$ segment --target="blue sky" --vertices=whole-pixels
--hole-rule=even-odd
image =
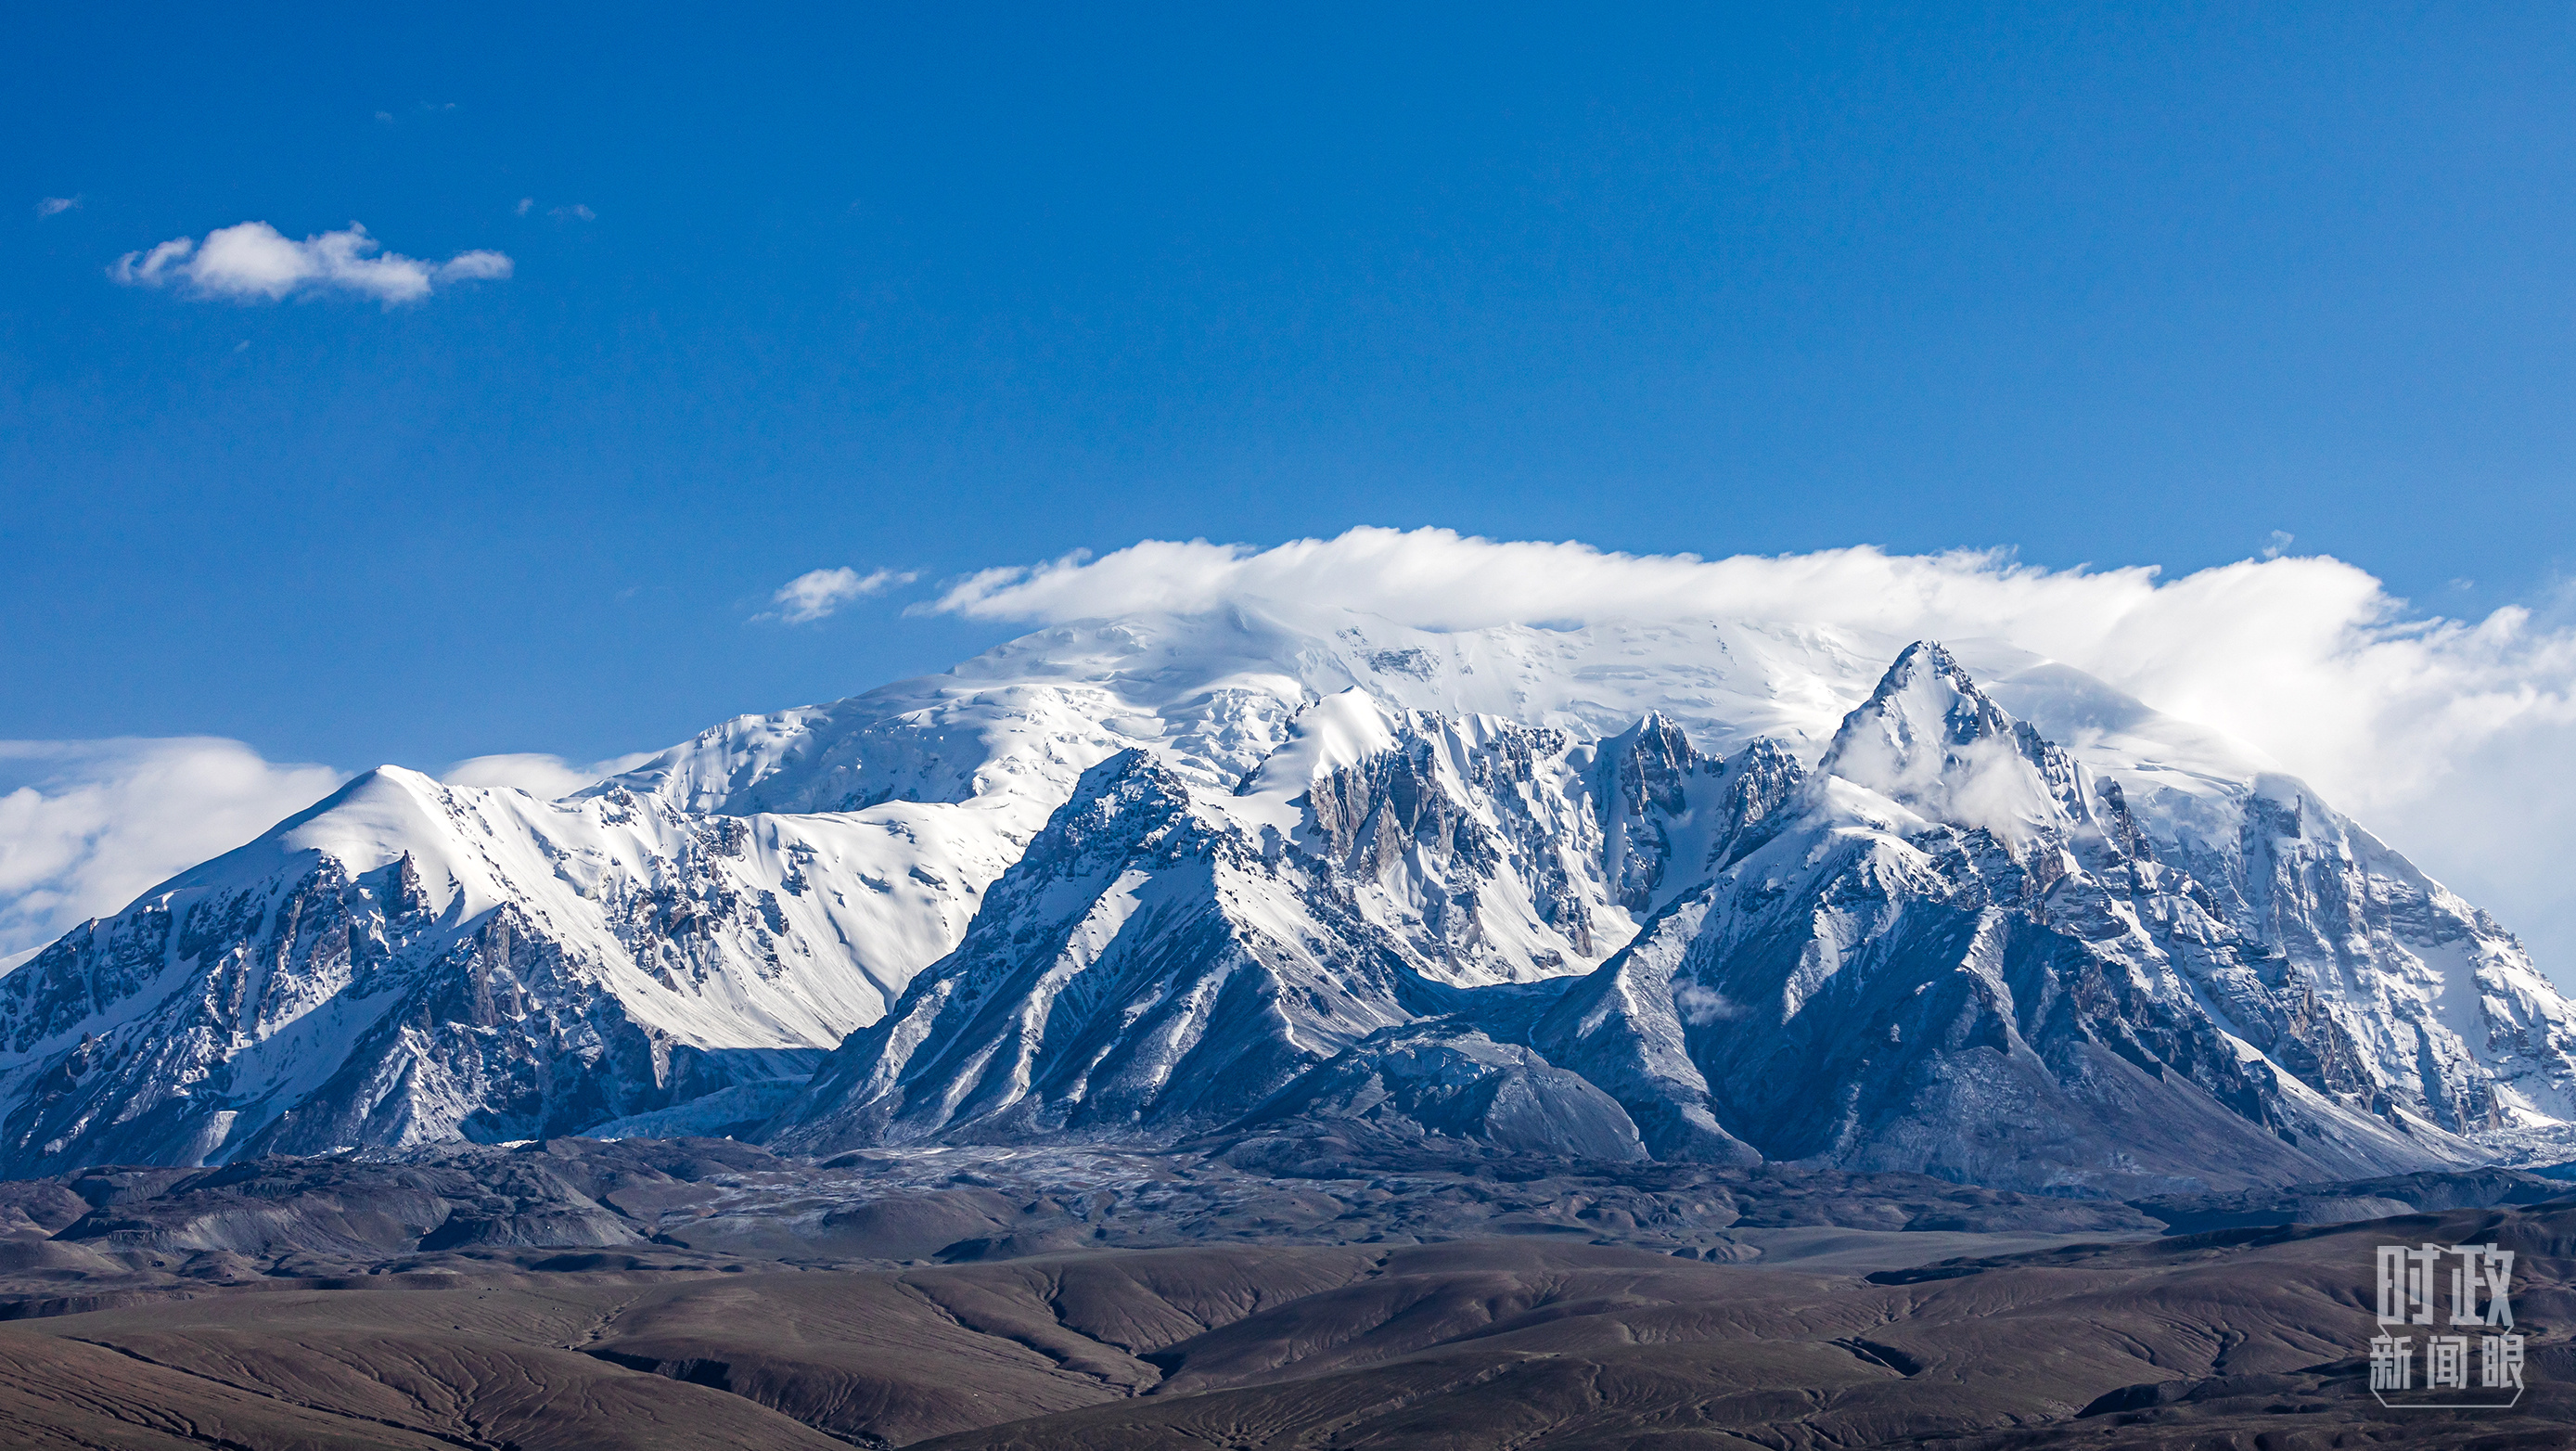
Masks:
[[[1900,552],[2003,546],[2036,563],[2203,567],[2289,544],[2359,563],[2421,611],[2471,615],[2550,595],[2567,561],[2575,13],[2561,6],[2252,7],[2080,8],[1296,8],[1253,18],[1174,9],[886,7],[757,19],[696,8],[17,12],[0,118],[0,739],[231,736],[274,761],[427,763],[522,749],[585,759],[666,743],[729,714],[833,697],[955,660],[1015,627],[900,613],[956,573],[1158,537],[1273,542],[1373,523],[1713,556],[1870,542]],[[110,281],[120,256],[254,220],[295,240],[360,223],[389,251],[431,262],[491,249],[512,271],[393,306],[345,289],[249,303]],[[836,566],[919,578],[806,625],[754,619],[789,578]]]

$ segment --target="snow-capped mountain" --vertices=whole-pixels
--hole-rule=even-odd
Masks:
[[[1659,918],[1627,952],[1571,990],[1532,1031],[1534,1046],[1620,1097],[1663,1157],[1750,1146],[1769,1159],[1924,1172],[1973,1182],[2094,1192],[2277,1177],[2333,1179],[2473,1157],[2456,1113],[2437,1124],[2380,1089],[2307,1083],[2253,1049],[2208,987],[2242,984],[2268,951],[2229,923],[2212,893],[2160,860],[2117,783],[2100,777],[1993,704],[1944,650],[1916,644],[1845,720],[1811,776],[1780,756],[1755,798],[1778,829],[1712,859],[1713,876]],[[2338,1021],[2305,988],[2285,1040],[2339,1054]]]
[[[1836,630],[1627,624],[1431,633],[1345,613],[1232,611],[1063,626],[846,702],[731,721],[564,802],[442,786],[391,768],[51,948],[0,983],[0,1146],[13,1173],[113,1158],[201,1162],[275,1150],[567,1132],[722,1092],[768,1106],[827,1049],[831,1058],[768,1132],[791,1147],[1066,1132],[1163,1137],[1257,1119],[1354,1113],[1508,1142],[1556,1131],[1459,1107],[1581,1098],[1571,1141],[1717,1159],[1789,1158],[2063,1187],[2320,1177],[2476,1156],[2468,1137],[2576,1119],[2576,1016],[2502,929],[2249,751],[1998,641],[1917,648]]]
[[[932,874],[963,875],[931,832],[908,830],[904,809],[857,816],[696,816],[620,790],[553,804],[517,792],[447,786],[392,766],[366,774],[255,842],[159,886],[121,914],[79,928],[0,981],[0,1133],[11,1173],[98,1162],[208,1162],[238,1156],[467,1137],[494,1141],[569,1130],[754,1080],[803,1074],[850,1029],[875,1019],[918,964],[945,949],[937,928],[957,893]]]
[[[1364,1035],[1423,1016],[1476,989],[1555,980],[1610,955],[1636,931],[1605,862],[1631,868],[1630,900],[1642,907],[1671,854],[1668,814],[1647,786],[1634,802],[1622,791],[1671,770],[1669,731],[1634,731],[1596,748],[1555,729],[1383,708],[1353,689],[1315,704],[1291,725],[1288,742],[1230,792],[1196,787],[1141,747],[1093,767],[1014,867],[990,891],[959,949],[917,978],[885,1020],[851,1037],[789,1113],[781,1143],[825,1148],[939,1136],[1008,1137],[1038,1132],[1175,1133],[1226,1123]]]
[[[1305,1069],[1368,1032],[1408,1019],[1401,943],[1360,915],[1324,865],[1197,803],[1179,777],[1144,752],[1129,750],[1084,774],[1074,796],[991,893],[959,950],[919,977],[885,1020],[852,1036],[789,1113],[796,1123],[783,1142],[834,1147],[968,1133],[987,1138],[1088,1129],[1125,1132],[1221,1123],[1244,1113]]]

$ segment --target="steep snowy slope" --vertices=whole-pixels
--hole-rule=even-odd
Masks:
[[[547,804],[515,791],[446,787],[413,772],[384,767],[245,847],[160,886],[123,913],[79,928],[0,982],[0,1170],[21,1174],[88,1162],[182,1162],[460,1137],[496,1140],[559,1132],[685,1100],[742,1080],[802,1075],[852,1028],[876,1018],[918,961],[943,947],[934,870],[963,875],[937,835],[899,809],[862,816],[701,817],[622,792]]]
[[[1316,861],[1195,802],[1186,782],[1139,750],[1096,766],[987,901],[957,953],[917,979],[887,1019],[853,1036],[817,1076],[781,1145],[821,1148],[932,1137],[1006,1138],[1071,1130],[1123,1134],[1215,1125],[1244,1112],[1313,1064],[1368,1032],[1408,1019],[1409,956],[1398,941],[1361,918]]]
[[[2337,1092],[2389,1092],[2447,1127],[2469,1131],[2576,1117],[2576,1023],[2568,1004],[2505,928],[2248,749],[2156,711],[2064,666],[2025,667],[1986,693],[2034,722],[2098,777],[2116,783],[2161,860],[2188,873],[2215,897],[2217,913],[2252,945],[2247,963],[2206,987],[2237,1032],[2314,1083]]]

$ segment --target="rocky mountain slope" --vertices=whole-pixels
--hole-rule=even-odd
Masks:
[[[2392,1173],[2481,1158],[2479,1142],[2576,1120],[2576,1016],[2501,927],[2245,750],[1996,641],[1937,647],[1773,627],[1612,625],[1428,634],[1356,616],[1231,613],[1050,629],[957,668],[832,705],[732,721],[565,802],[451,787],[389,768],[0,977],[0,1156],[19,1174],[111,1160],[200,1164],[277,1151],[543,1136],[614,1122],[723,1125],[797,1149],[1065,1134],[1164,1142],[1256,1119],[1592,1153],[1900,1169],[2069,1193],[2138,1193]]]
[[[930,868],[958,869],[897,818],[691,816],[655,799],[614,791],[572,803],[543,803],[515,791],[451,787],[391,766],[365,775],[257,841],[164,884],[118,916],[84,925],[0,981],[0,1155],[17,1173],[95,1162],[185,1163],[459,1138],[520,1139],[686,1101],[745,1081],[804,1075],[849,1029],[871,1020],[938,941],[919,941],[923,921],[946,900]]]
[[[1988,700],[1946,651],[1915,645],[1843,724],[1811,777],[1783,756],[1740,769],[1768,836],[1741,831],[1711,864],[1716,875],[1657,919],[1628,951],[1572,989],[1533,1030],[1534,1044],[1628,1102],[1659,1156],[1690,1156],[1743,1139],[1770,1159],[1926,1172],[1963,1180],[2085,1193],[2170,1182],[2352,1178],[2379,1165],[2419,1167],[2467,1155],[2421,1097],[2394,1106],[2382,1085],[2311,1084],[2250,1049],[2212,986],[2263,991],[2249,964],[2265,960],[2194,880],[2161,861],[2115,783],[2101,779]],[[2328,1014],[2301,1013],[2288,1031],[2314,1061],[2356,1057]]]

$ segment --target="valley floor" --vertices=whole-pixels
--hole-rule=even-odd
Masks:
[[[151,1448],[568,1447],[1315,1448],[2166,1447],[2563,1446],[2576,1414],[2576,1207],[2565,1183],[2502,1170],[2138,1206],[2047,1200],[1906,1177],[1404,1156],[1369,1164],[1365,1145],[1252,1143],[1197,1153],[960,1149],[790,1162],[726,1140],[565,1142],[396,1156],[276,1161],[217,1170],[120,1169],[0,1185],[0,1415],[9,1446]],[[2374,1245],[2426,1241],[2515,1247],[2512,1297],[2530,1388],[2510,1411],[2383,1410],[2366,1387]]]

